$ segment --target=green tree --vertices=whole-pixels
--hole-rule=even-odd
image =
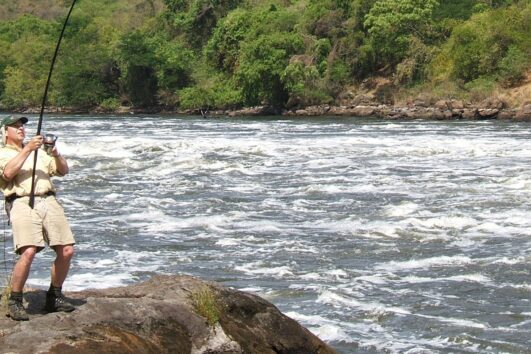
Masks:
[[[371,42],[376,51],[381,57],[382,64],[389,64],[394,65],[403,59],[407,52],[409,47],[411,37],[424,38],[428,29],[432,23],[432,15],[435,8],[438,4],[438,0],[379,0],[373,6],[367,15],[364,23],[371,37]]]
[[[125,86],[130,100],[132,104],[138,107],[147,107],[155,105],[157,101],[157,91],[158,87],[155,69],[156,61],[153,49],[150,45],[149,39],[145,34],[140,31],[134,31],[123,37],[119,47],[119,54],[125,70]]]
[[[253,22],[252,15],[249,11],[242,9],[237,9],[228,14],[219,24],[214,31],[204,50],[204,54],[207,60],[213,67],[232,73],[235,69],[237,64],[240,51],[240,44],[249,36],[249,32]]]
[[[476,14],[470,20],[455,28],[448,42],[443,49],[441,56],[449,59],[445,65],[449,67],[448,71],[452,78],[467,81],[471,81],[482,76],[495,76],[501,70],[511,77],[515,77],[514,71],[519,72],[529,65],[531,61],[529,54],[531,50],[531,39],[529,35],[531,18],[531,4],[514,6]],[[442,67],[437,67],[435,71],[441,71]]]
[[[268,35],[263,35],[242,45],[241,52],[239,59],[239,65],[235,73],[236,80],[241,86],[245,104],[250,105],[255,105],[264,103],[277,107],[282,107],[287,101],[289,97],[289,93],[282,79],[282,75],[288,65],[291,56],[302,51],[303,47],[303,42],[301,37],[297,34],[281,32]]]

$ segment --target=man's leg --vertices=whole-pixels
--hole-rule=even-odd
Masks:
[[[74,249],[72,245],[58,245],[53,247],[56,253],[56,259],[52,265],[51,276],[51,284],[55,287],[61,287],[68,273],[70,267],[70,263],[72,258],[74,254]]]
[[[22,292],[25,284],[29,275],[30,269],[34,258],[37,252],[37,248],[33,246],[27,246],[21,248],[19,252],[20,257],[14,267],[11,280],[11,292]]]
[[[51,283],[46,298],[46,309],[50,312],[69,312],[75,309],[73,305],[66,301],[62,292],[62,286],[70,267],[70,263],[74,253],[73,245],[58,245],[53,247],[56,253],[56,258],[52,266],[51,275]]]
[[[8,301],[8,316],[12,318],[13,320],[22,321],[28,320],[29,318],[23,306],[23,289],[28,277],[34,257],[37,252],[37,248],[33,246],[27,246],[21,248],[19,251],[20,257],[14,267],[11,279],[11,290],[10,297]]]

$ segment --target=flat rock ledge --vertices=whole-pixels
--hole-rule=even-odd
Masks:
[[[170,353],[264,353],[323,354],[336,352],[294,320],[282,314],[274,305],[255,295],[223,287],[218,284],[187,276],[166,276],[158,275],[145,282],[125,287],[65,293],[77,307],[74,312],[45,314],[44,309],[45,290],[27,291],[24,296],[31,321],[17,322],[4,316],[0,317],[0,353],[7,353]],[[215,322],[207,320],[208,315],[201,315],[198,307],[202,294],[209,294],[217,311]]]

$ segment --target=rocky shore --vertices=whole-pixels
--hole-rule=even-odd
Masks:
[[[370,100],[338,105],[322,105],[280,110],[267,106],[260,106],[245,108],[237,110],[176,110],[166,109],[162,107],[138,108],[123,106],[112,112],[99,109],[83,109],[56,107],[47,109],[47,114],[150,114],[203,115],[209,117],[228,117],[267,116],[272,115],[294,117],[333,116],[368,117],[386,119],[465,120],[487,120],[494,119],[520,121],[531,121],[531,101],[526,102],[517,108],[511,108],[501,99],[488,99],[478,104],[472,104],[459,100],[440,100],[433,103],[420,100],[414,100],[402,106],[377,103]],[[36,114],[41,111],[35,107],[18,111],[24,114]]]
[[[145,282],[127,287],[66,293],[67,297],[77,306],[76,311],[69,313],[55,313],[47,314],[43,312],[45,294],[43,290],[26,291],[25,295],[30,321],[26,322],[16,322],[4,316],[0,317],[0,353],[173,353],[183,354],[192,353],[274,353],[327,354],[336,352],[292,319],[284,315],[274,306],[260,297],[187,276],[156,276]]]
[[[372,117],[386,119],[416,119],[439,120],[481,120],[494,119],[524,121],[531,121],[531,102],[517,109],[508,107],[501,101],[489,100],[476,107],[458,100],[442,100],[436,102],[432,107],[422,102],[414,102],[407,106],[397,106],[382,104],[368,104],[332,106],[328,105],[312,106],[301,109],[285,110],[279,113],[284,116],[304,117],[309,116],[339,116]],[[275,114],[269,107],[253,107],[236,111],[218,111],[208,112],[213,116],[255,116]]]

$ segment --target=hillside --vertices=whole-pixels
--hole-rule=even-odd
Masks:
[[[48,101],[51,106],[114,111],[121,106],[157,110],[238,109],[260,105],[272,107],[273,111],[292,110],[318,105],[339,105],[369,97],[374,102],[391,105],[404,105],[418,97],[428,97],[431,102],[456,99],[475,104],[494,97],[504,101],[505,106],[519,108],[529,97],[529,73],[531,69],[531,2],[524,0],[303,0],[281,1],[239,0],[137,0],[131,1],[81,0],[76,5],[64,39],[54,75]],[[0,0],[0,109],[21,110],[39,106],[52,54],[69,1],[12,1]]]

